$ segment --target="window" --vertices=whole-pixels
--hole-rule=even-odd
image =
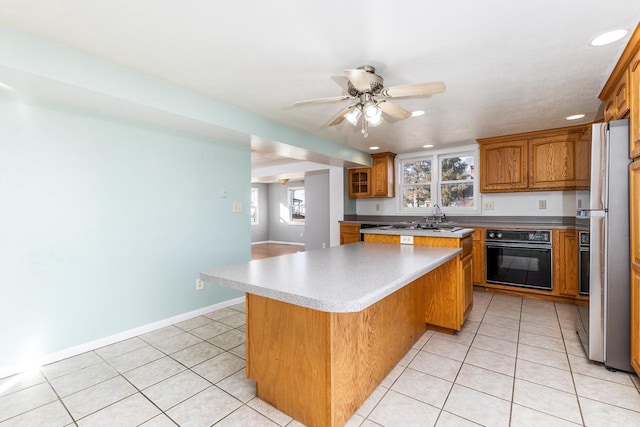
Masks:
[[[398,156],[399,166],[398,188],[399,212],[414,213],[428,215],[432,214],[432,209],[436,204],[446,213],[471,213],[477,211],[478,189],[475,168],[475,162],[477,158],[477,147],[468,146],[450,150],[434,152],[428,155],[408,154]]]
[[[305,194],[304,187],[291,187],[288,189],[289,193],[289,203],[290,223],[304,224],[305,220]]]
[[[439,204],[441,208],[454,207],[467,207],[474,208],[474,185],[475,161],[475,156],[471,155],[459,155],[455,156],[440,156],[440,202]]]
[[[251,188],[251,199],[250,216],[252,225],[259,225],[259,216],[258,218],[259,210],[259,188]]]

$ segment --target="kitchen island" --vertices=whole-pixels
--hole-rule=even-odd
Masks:
[[[456,286],[457,275],[449,277],[446,273],[460,252],[460,248],[433,247],[368,243],[355,244],[316,250],[205,270],[200,274],[203,281],[247,292],[247,376],[256,381],[257,396],[308,426],[340,426],[344,424],[425,331],[425,289],[428,277],[435,274]]]
[[[440,228],[433,229],[417,228],[399,228],[395,226],[386,226],[361,230],[365,242],[435,247],[452,247],[461,248],[461,254],[450,262],[446,271],[442,269],[426,278],[425,298],[426,302],[425,320],[428,328],[447,333],[453,333],[460,331],[468,314],[473,306],[473,229],[438,225]],[[450,285],[451,280],[456,286]]]

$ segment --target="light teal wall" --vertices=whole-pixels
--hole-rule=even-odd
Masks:
[[[249,260],[250,147],[187,137],[112,119],[46,105],[19,102],[0,93],[0,348],[0,367],[21,362],[27,358],[57,351],[239,296],[237,292],[207,285],[203,291],[195,291],[195,279],[204,267]],[[246,209],[240,214],[232,213],[233,201],[240,201]],[[220,188],[228,188],[229,198],[220,198]]]

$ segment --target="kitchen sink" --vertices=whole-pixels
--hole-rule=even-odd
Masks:
[[[450,232],[460,231],[462,227],[455,226],[451,223],[397,223],[390,226],[390,228],[395,229],[420,230],[447,231]]]

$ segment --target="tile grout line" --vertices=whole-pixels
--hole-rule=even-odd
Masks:
[[[582,423],[584,427],[586,423],[581,403],[579,397],[576,384],[575,383],[575,379],[573,369],[570,361],[565,338],[565,334],[561,327],[560,329],[564,348],[565,349],[565,353],[569,367],[569,371],[571,375],[571,378],[576,400]],[[556,308],[556,314],[558,317],[558,322],[560,323],[556,305],[554,302],[554,308]]]

